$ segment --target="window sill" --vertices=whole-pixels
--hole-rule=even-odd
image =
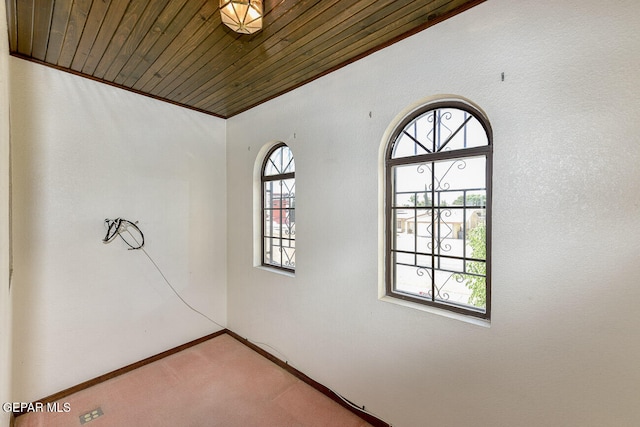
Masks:
[[[492,325],[490,320],[465,315],[439,308],[425,305],[414,302],[392,297],[385,295],[378,297],[380,301],[391,303],[429,313],[441,316],[479,326],[488,328]]]
[[[293,278],[295,277],[295,273],[293,272],[288,271],[276,268],[266,266],[262,265],[257,265],[259,266],[255,266],[255,268],[265,271],[271,272],[274,273]]]

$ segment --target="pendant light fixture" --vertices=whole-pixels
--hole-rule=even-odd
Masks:
[[[236,32],[244,34],[252,34],[262,29],[263,4],[262,0],[220,0],[220,9],[222,22]]]

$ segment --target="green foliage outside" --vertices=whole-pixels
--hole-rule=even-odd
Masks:
[[[468,194],[466,198],[466,206],[486,206],[486,195],[482,194]],[[463,197],[461,194],[458,198],[453,201],[453,205],[462,206],[463,204]]]
[[[486,307],[486,262],[478,262],[472,261],[467,263],[467,272],[480,275],[480,276],[463,275],[466,280],[466,286],[472,291],[468,303],[477,307]],[[478,259],[486,259],[486,224],[479,224],[468,232],[469,242],[472,249],[471,257]]]
[[[410,195],[409,200],[410,204],[404,206],[413,207],[422,207],[431,206],[431,201],[429,197],[427,192],[426,191],[421,199],[420,196],[416,202],[416,195]]]

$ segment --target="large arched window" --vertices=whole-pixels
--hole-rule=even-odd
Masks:
[[[263,165],[261,174],[262,192],[262,265],[279,268],[293,272],[295,268],[295,164],[293,156],[288,146],[283,143],[278,143],[268,152]]]
[[[414,111],[398,125],[389,140],[385,157],[386,251],[385,279],[387,296],[438,307],[465,314],[487,319],[490,315],[491,294],[490,277],[491,193],[492,135],[490,124],[479,110],[466,102],[453,101],[430,103]]]

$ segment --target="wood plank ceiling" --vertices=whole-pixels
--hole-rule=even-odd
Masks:
[[[480,3],[485,0],[264,0],[264,30],[250,36],[237,34],[221,23],[218,0],[6,0],[11,55],[40,63],[216,116],[227,118],[291,90]]]

